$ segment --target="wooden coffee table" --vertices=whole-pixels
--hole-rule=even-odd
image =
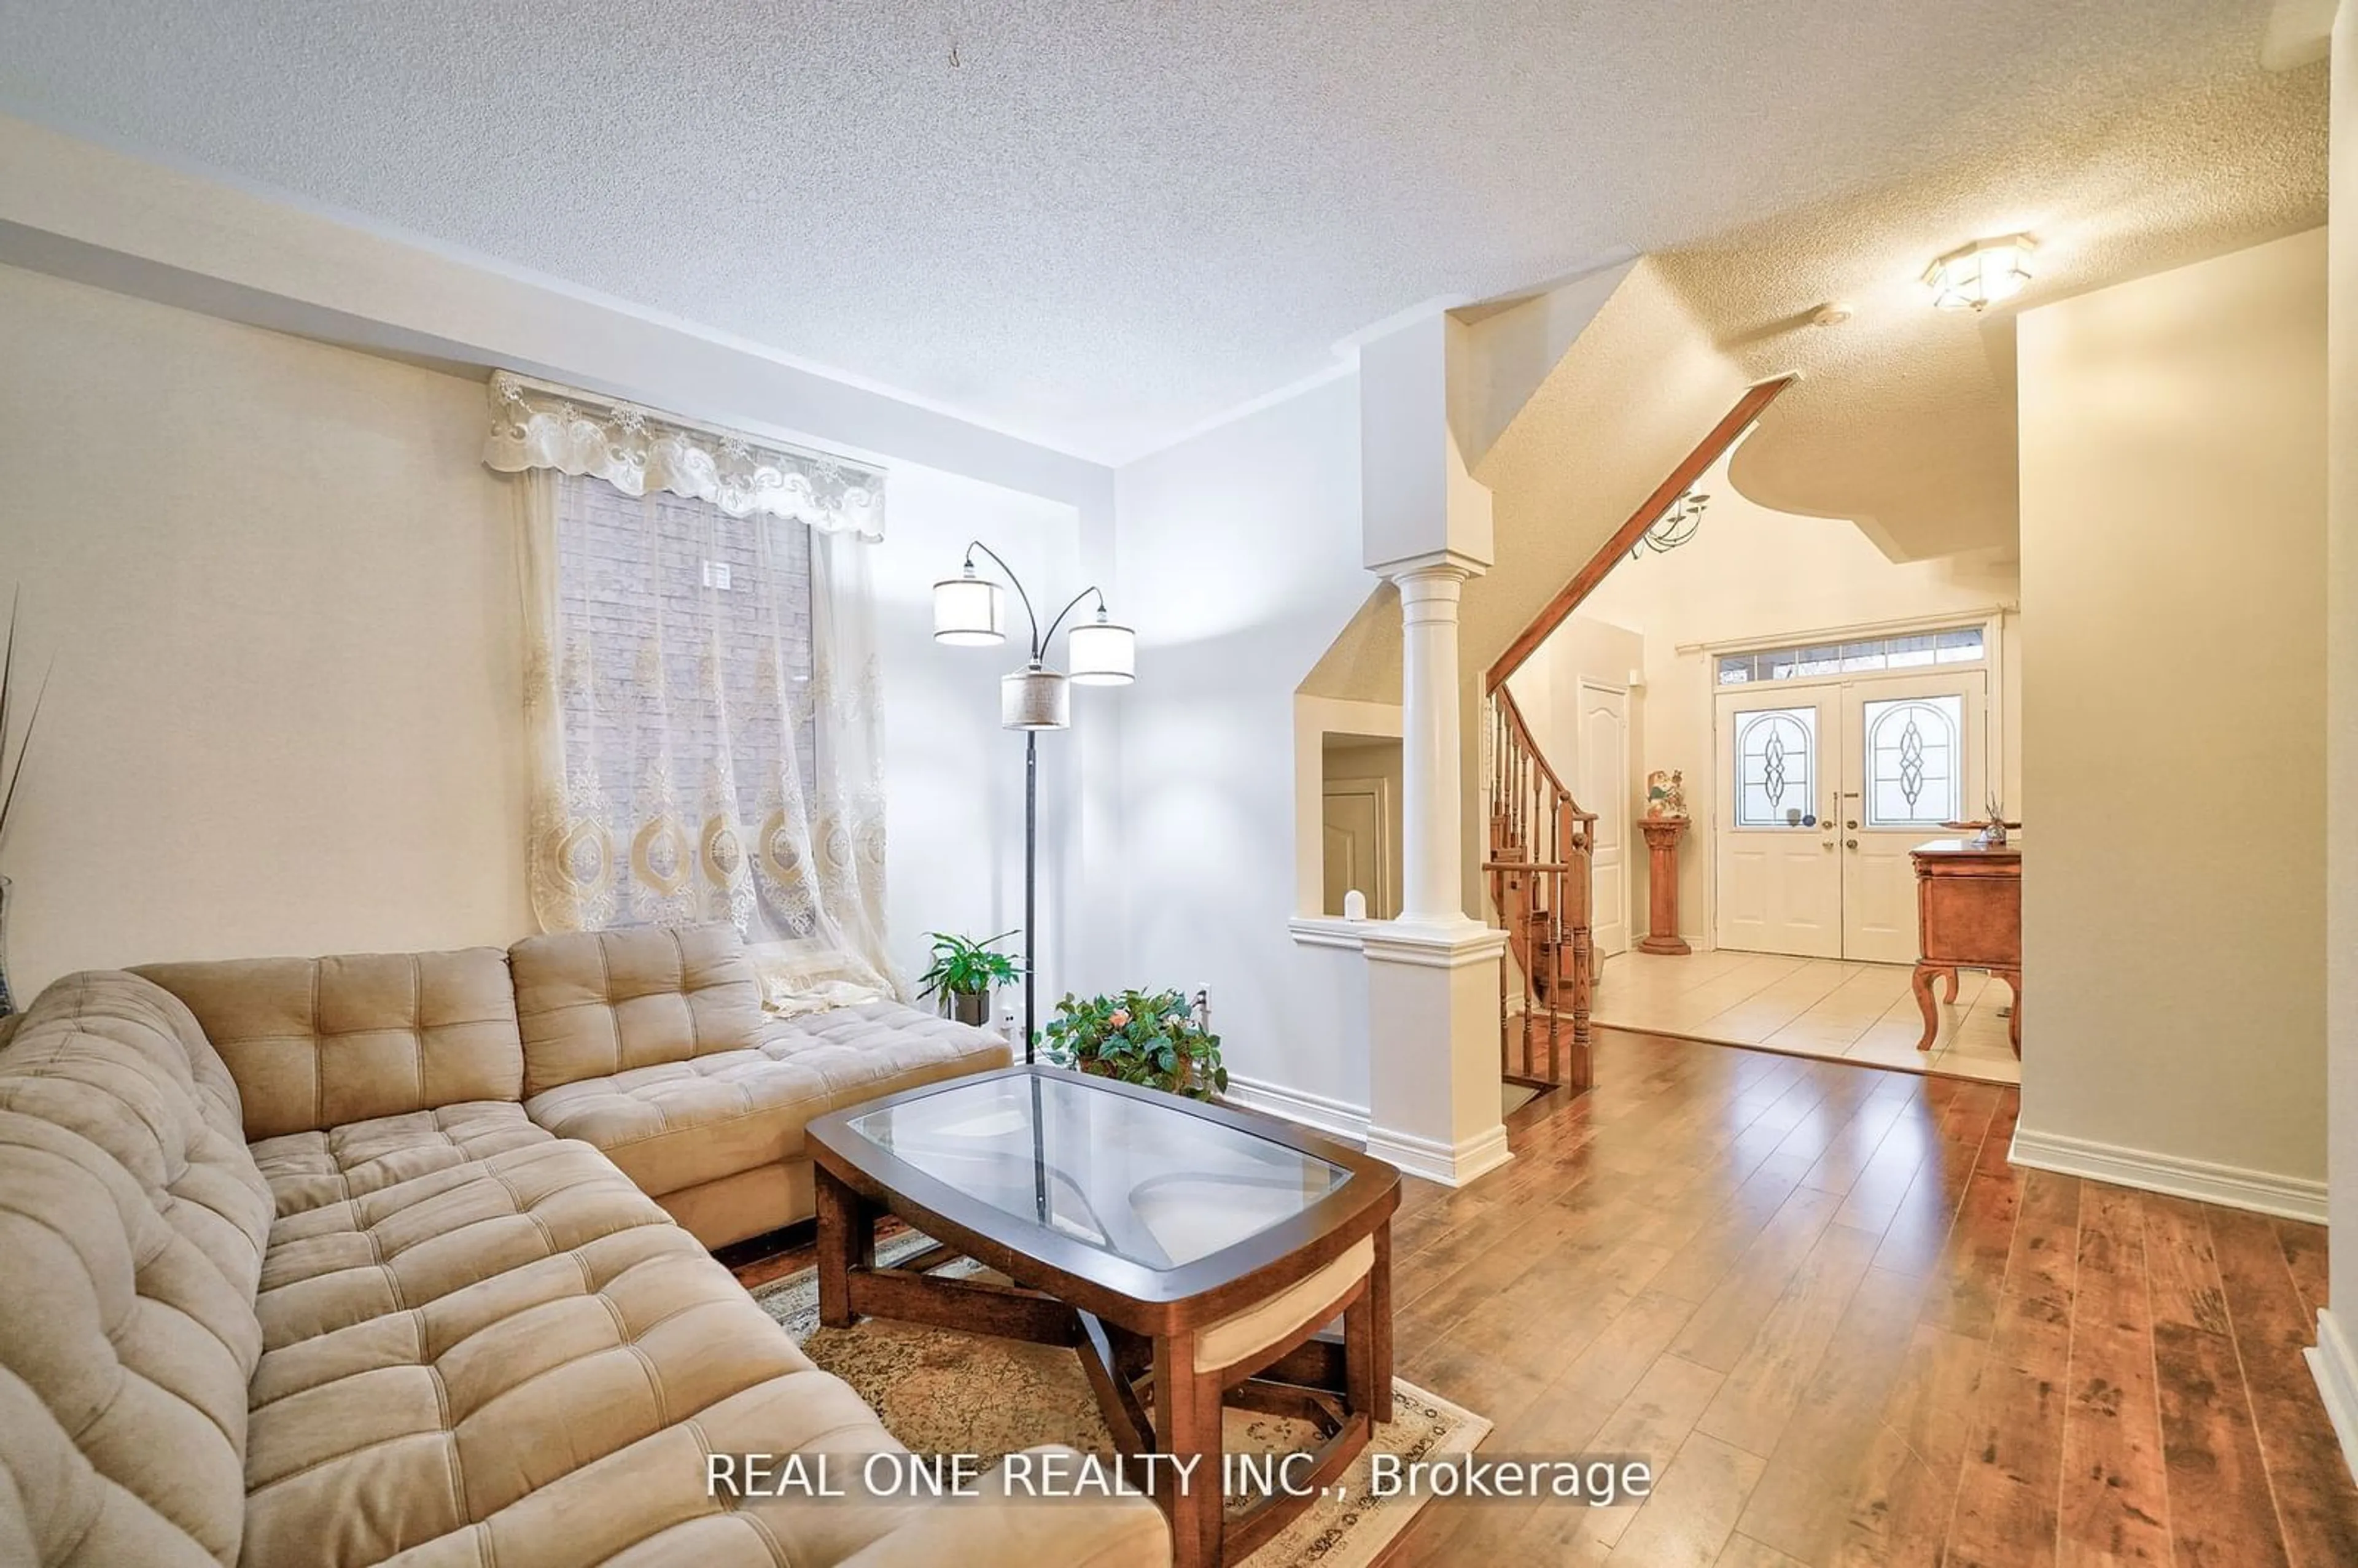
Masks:
[[[1368,1444],[1372,1423],[1391,1419],[1390,1222],[1400,1199],[1393,1167],[1284,1121],[1045,1066],[1019,1066],[898,1094],[814,1119],[807,1135],[816,1170],[821,1321],[840,1327],[867,1314],[1074,1348],[1121,1454],[1197,1459],[1192,1485],[1179,1485],[1174,1465],[1154,1464],[1146,1477],[1172,1526],[1175,1561],[1184,1568],[1241,1559],[1307,1505],[1308,1495],[1270,1495],[1233,1520],[1223,1517],[1223,1405],[1306,1419],[1325,1439],[1293,1490],[1304,1494],[1332,1483]],[[876,1263],[875,1221],[889,1212],[936,1243],[893,1267]],[[940,1273],[960,1257],[979,1261],[1006,1282]]]

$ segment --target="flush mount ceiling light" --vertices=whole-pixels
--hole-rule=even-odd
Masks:
[[[1942,256],[1925,272],[1924,282],[1933,292],[1935,304],[1939,308],[1983,310],[2018,293],[2032,277],[2027,260],[2037,245],[2028,234],[2017,234],[1996,239],[1978,241]]]

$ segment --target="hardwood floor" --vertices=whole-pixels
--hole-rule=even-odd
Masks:
[[[1544,1096],[1511,1120],[1512,1163],[1456,1192],[1413,1181],[1395,1228],[1396,1345],[1401,1375],[1480,1411],[1496,1422],[1486,1454],[1610,1453],[1650,1459],[1659,1480],[1649,1500],[1617,1508],[1433,1500],[1396,1542],[1383,1566],[1606,1563],[1649,1568],[2174,1563],[2180,1568],[2346,1568],[2358,1563],[2358,1498],[2300,1354],[2326,1293],[2323,1228],[2013,1167],[2006,1159],[2018,1090],[1599,1029],[1595,1091],[1573,1101]],[[806,1263],[809,1252],[753,1245],[725,1257],[749,1284]]]
[[[1399,1372],[1493,1418],[1487,1453],[1595,1450],[1652,1458],[1660,1479],[1650,1499],[1612,1509],[1444,1499],[1427,1505],[1386,1564],[1533,1563],[1764,1565],[2137,1563],[2341,1568],[2358,1563],[2358,1498],[2301,1357],[2325,1292],[2322,1228],[2014,1167],[2006,1159],[2018,1090],[1599,1030],[1596,1090],[1578,1100],[1537,1102],[1515,1119],[1513,1164],[1455,1193],[1416,1183],[1395,1229]]]

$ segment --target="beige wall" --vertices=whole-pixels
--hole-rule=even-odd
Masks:
[[[0,589],[23,585],[26,653],[57,669],[0,871],[17,883],[9,941],[12,979],[27,992],[70,969],[152,959],[506,943],[532,929],[525,896],[520,618],[507,483],[481,466],[485,408],[481,383],[0,267]],[[1018,564],[1034,590],[1060,603],[1082,583],[1074,507],[911,464],[893,465],[891,534],[872,561],[885,687],[890,909],[895,958],[918,964],[928,929],[992,935],[1022,919],[1022,748],[996,724],[1000,658],[957,654],[930,640],[930,585],[978,533]],[[1043,883],[1052,891],[1072,867],[1077,746],[1043,747]],[[1069,929],[1050,892],[1040,945],[1048,992],[1071,982]],[[1105,732],[1125,696],[1085,693],[1074,741]]]
[[[1645,686],[1640,695],[1638,772],[1682,769],[1698,829],[1681,846],[1681,933],[1697,946],[1708,946],[1712,935],[1711,841],[1704,827],[1715,800],[1714,664],[1698,644],[1749,640],[1766,643],[1811,640],[1811,633],[1892,621],[1950,617],[1966,620],[2019,600],[2017,564],[1994,551],[1897,565],[1849,521],[1795,515],[1760,507],[1735,491],[1725,457],[1698,483],[1711,498],[1695,540],[1671,552],[1624,562],[1604,579],[1574,621],[1593,616],[1637,631],[1644,639]],[[1993,692],[1993,708],[2001,714],[1996,775],[2009,806],[2020,806],[2017,618],[2007,617],[2002,669],[2006,689]],[[1641,925],[1647,903],[1647,868],[1641,857],[1632,884]]]
[[[2023,1146],[2056,1138],[2132,1152],[2132,1158],[2237,1167],[2315,1197],[2324,1175],[2324,739],[2325,234],[2320,230],[2025,312],[2019,325],[2026,797],[2037,816],[2026,875]]]
[[[22,653],[56,669],[0,869],[16,882],[9,957],[27,991],[71,968],[152,959],[507,941],[528,927],[522,864],[519,611],[505,491],[479,462],[483,402],[476,383],[0,268],[1,580],[23,588]]]

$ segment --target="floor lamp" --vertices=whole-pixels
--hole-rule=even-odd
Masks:
[[[1117,686],[1130,684],[1135,675],[1135,637],[1131,628],[1109,622],[1104,594],[1093,585],[1075,596],[1042,632],[1027,591],[1004,559],[978,540],[968,545],[960,576],[936,583],[934,589],[935,639],[949,645],[996,646],[1006,640],[1001,583],[976,573],[977,552],[994,563],[1022,600],[1031,634],[1026,666],[1001,678],[1001,724],[1025,735],[1024,950],[1024,1061],[1033,1062],[1035,1043],[1037,741],[1040,731],[1067,729],[1070,724],[1070,684]],[[1067,634],[1070,675],[1047,666],[1047,647],[1073,611],[1094,595],[1098,602],[1094,621],[1073,623]]]

